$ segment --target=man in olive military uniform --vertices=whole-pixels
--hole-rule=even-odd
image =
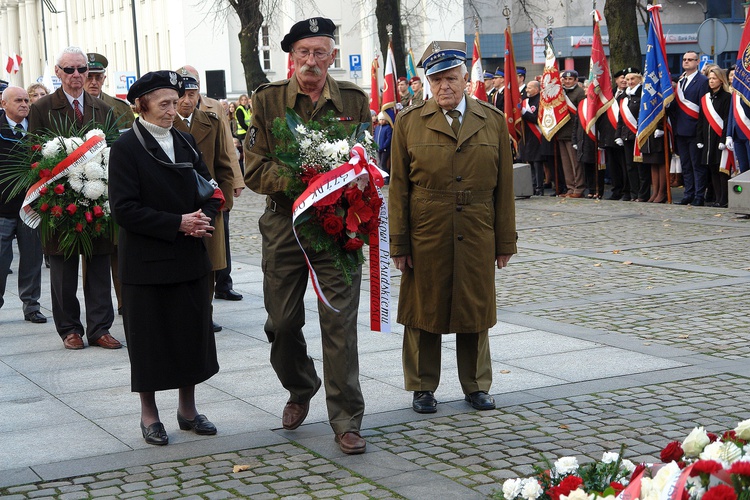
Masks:
[[[117,128],[122,131],[129,129],[133,124],[135,117],[131,107],[126,101],[109,95],[102,90],[106,77],[106,69],[108,66],[108,61],[106,57],[97,53],[88,53],[87,56],[89,70],[84,85],[84,90],[91,95],[100,99],[110,106],[113,110],[114,116],[117,120]]]
[[[276,140],[271,133],[273,119],[285,117],[286,107],[294,109],[304,122],[320,119],[330,111],[349,124],[371,123],[368,95],[353,83],[335,81],[327,72],[336,55],[333,39],[335,26],[330,19],[317,17],[296,23],[281,42],[282,49],[291,54],[295,71],[290,79],[262,85],[254,92],[252,121],[245,140],[245,182],[251,190],[267,196],[267,209],[258,222],[262,238],[262,260],[264,276],[264,301],[268,317],[264,328],[271,345],[271,364],[290,397],[283,411],[282,424],[285,429],[297,429],[307,415],[311,399],[322,385],[307,350],[302,328],[305,321],[304,298],[308,277],[306,261],[292,229],[292,200],[284,194],[288,179],[279,175],[280,165],[269,158],[275,149]],[[357,344],[357,314],[360,294],[361,268],[352,273],[352,283],[347,285],[340,270],[336,269],[330,254],[313,250],[304,238],[299,238],[314,266],[322,289],[337,313],[322,304],[318,307],[323,348],[324,380],[329,421],[341,450],[348,454],[364,453],[366,444],[360,433],[364,402],[360,386]]]
[[[468,77],[466,65],[466,44],[462,42],[432,42],[421,59],[432,95],[431,99],[401,112],[396,120],[391,153],[392,162],[389,201],[391,252],[395,265],[402,272],[397,321],[404,325],[403,360],[405,389],[413,392],[412,408],[419,413],[435,413],[437,402],[434,395],[440,380],[442,334],[455,333],[459,380],[467,402],[477,410],[495,409],[494,399],[489,393],[492,377],[488,329],[497,323],[494,267],[503,269],[517,249],[514,205],[513,166],[507,127],[503,114],[489,103],[469,98],[463,90]]]

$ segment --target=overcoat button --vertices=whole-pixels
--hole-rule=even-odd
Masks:
[[[463,241],[463,237],[464,239],[463,235],[458,235],[457,237],[458,241]]]
[[[456,207],[456,210],[459,212],[463,211],[462,210],[462,205],[461,207],[460,205]]]
[[[462,176],[457,176],[456,179],[457,182],[461,182],[462,180]]]
[[[460,153],[461,151],[461,147],[457,147],[456,152]]]

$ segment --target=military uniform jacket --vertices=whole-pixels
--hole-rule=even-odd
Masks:
[[[117,121],[117,127],[120,131],[124,131],[132,127],[135,117],[131,107],[127,102],[102,92],[98,97],[113,109],[114,116]]]
[[[190,133],[194,139],[211,176],[218,183],[225,199],[232,199],[234,176],[226,144],[226,138],[218,117],[195,108],[192,117],[189,131],[183,120],[178,117],[174,123],[174,128],[180,131]],[[223,215],[220,211],[214,221],[214,228],[213,237],[205,239],[212,266],[213,271],[226,268],[226,254]]]
[[[371,116],[369,108],[369,98],[365,92],[357,86],[348,82],[337,82],[329,74],[318,102],[314,104],[309,96],[301,92],[296,78],[261,85],[253,95],[253,106],[252,125],[246,136],[244,145],[245,153],[245,181],[248,187],[256,193],[268,195],[277,205],[280,212],[291,213],[292,200],[283,194],[288,180],[278,174],[280,166],[270,158],[276,147],[276,141],[271,132],[273,120],[278,117],[284,118],[287,107],[294,109],[305,123],[323,116],[331,110],[343,120],[352,124],[363,123],[371,124]]]
[[[555,137],[560,141],[571,141],[572,139],[573,132],[576,126],[574,116],[571,116],[567,123],[556,132]],[[586,98],[584,90],[578,85],[575,86],[572,90],[564,89],[564,91],[577,111],[578,105],[580,101]]]
[[[496,324],[495,280],[495,260],[497,255],[516,253],[516,237],[513,182],[513,167],[507,128],[503,114],[487,103],[466,97],[466,112],[457,138],[436,101],[432,99],[398,114],[392,144],[392,157],[389,200],[391,256],[412,256],[414,268],[405,272],[402,280],[397,319],[399,323],[435,333],[474,333]]]
[[[28,117],[29,131],[37,133],[47,130],[56,133],[64,134],[76,124],[75,113],[63,91],[61,87],[57,91],[42,98],[31,105]],[[86,129],[104,125],[108,120],[112,121],[111,107],[99,99],[83,91],[83,122]],[[113,252],[115,243],[104,237],[93,238],[92,254],[108,254]],[[59,249],[57,240],[53,235],[44,246],[44,253],[50,255],[63,255]]]
[[[227,152],[229,156],[234,175],[233,187],[236,189],[245,187],[242,171],[240,167],[235,148],[229,118],[220,102],[215,99],[201,95],[198,105],[199,109],[209,114],[213,114],[219,118],[225,137],[225,141],[227,145]],[[233,207],[233,196],[227,197],[227,193],[224,193],[225,199],[225,204],[224,208],[228,211]]]

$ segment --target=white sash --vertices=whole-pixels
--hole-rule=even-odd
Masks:
[[[699,108],[697,104],[691,101],[686,98],[683,92],[682,87],[680,82],[678,82],[677,89],[677,98],[678,104],[685,114],[689,116],[694,119],[698,119],[699,113]]]

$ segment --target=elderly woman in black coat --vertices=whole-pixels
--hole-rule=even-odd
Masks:
[[[211,194],[209,183],[213,182],[192,137],[172,128],[178,98],[184,92],[181,77],[174,72],[156,71],[145,75],[131,86],[128,97],[140,115],[132,127],[113,144],[110,155],[109,196],[113,215],[119,227],[119,261],[123,301],[123,318],[131,366],[131,389],[140,394],[142,435],[148,444],[167,445],[168,436],[160,420],[155,398],[155,391],[179,389],[177,419],[180,429],[192,430],[198,434],[216,434],[216,427],[203,415],[198,414],[194,399],[195,386],[219,371],[210,313],[210,299],[207,293],[211,266],[202,238],[211,236],[213,218],[224,202],[220,192]]]

